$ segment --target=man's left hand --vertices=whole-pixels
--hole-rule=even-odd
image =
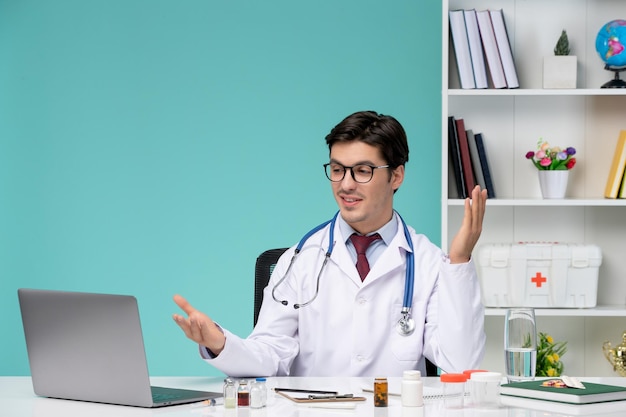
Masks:
[[[481,190],[479,184],[471,191],[471,202],[469,198],[465,199],[464,210],[464,215],[461,227],[457,234],[452,240],[449,251],[449,258],[451,263],[464,263],[469,261],[473,250],[479,238],[482,231],[482,225],[484,216],[487,197],[487,190]]]

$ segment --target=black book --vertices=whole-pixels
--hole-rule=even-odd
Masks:
[[[461,159],[461,166],[465,183],[466,197],[470,197],[471,192],[475,188],[476,184],[473,172],[473,168],[472,166],[468,140],[465,128],[464,119],[460,118],[455,120],[456,126],[456,136],[458,141],[457,143]]]
[[[476,184],[480,185],[481,189],[487,189],[484,179],[483,172],[477,148],[475,139],[475,135],[472,129],[468,129],[466,132],[469,148],[471,160],[472,169],[474,176]]]
[[[495,198],[495,191],[490,170],[485,145],[484,147],[483,137],[482,133],[478,133],[474,135],[479,157],[486,188],[487,190],[488,198]]]
[[[458,140],[456,126],[456,122],[454,116],[448,116],[448,128],[449,150],[449,159],[451,160],[454,174],[456,186],[458,193],[458,198],[464,199],[468,197],[463,174],[461,162],[461,156],[458,144]]]

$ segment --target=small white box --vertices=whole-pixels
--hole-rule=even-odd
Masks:
[[[512,244],[483,244],[479,249],[477,262],[483,302],[486,307],[586,308],[596,307],[598,274],[602,259],[600,247],[593,245],[554,243],[522,243]]]
[[[575,89],[577,85],[577,56],[544,56],[543,75],[543,89]]]

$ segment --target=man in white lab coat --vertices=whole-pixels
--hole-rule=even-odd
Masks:
[[[481,233],[487,193],[478,187],[471,191],[471,200],[466,198],[463,222],[447,254],[405,224],[393,207],[393,196],[403,181],[409,151],[405,132],[397,119],[368,111],[352,114],[339,123],[326,137],[331,160],[324,166],[340,211],[336,219],[311,235],[303,244],[295,261],[288,271],[296,245],[281,257],[264,292],[264,299],[254,331],[245,340],[220,327],[178,295],[173,298],[186,315],[174,314],[173,318],[189,338],[200,345],[200,353],[205,360],[229,376],[400,376],[404,370],[417,369],[424,373],[424,357],[446,372],[458,372],[479,367],[485,346],[484,322],[479,285],[471,255]],[[415,329],[411,332],[399,330],[398,322],[403,316],[405,281],[412,278],[414,282],[412,292],[408,297]],[[363,255],[358,256],[352,234],[367,236],[377,234]],[[412,253],[415,273],[405,273]],[[331,241],[333,246],[331,255],[323,266]]]

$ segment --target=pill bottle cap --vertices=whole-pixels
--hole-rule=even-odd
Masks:
[[[413,380],[421,380],[421,372],[418,370],[405,370],[403,373],[403,377],[404,379]]]
[[[472,373],[471,378],[472,381],[487,382],[500,382],[502,379],[502,374],[497,372],[480,372],[478,373]]]
[[[256,378],[256,381],[261,382],[265,382],[266,380],[266,378],[260,377]]]
[[[465,374],[461,374],[445,373],[446,374],[441,374],[440,379],[441,382],[465,382],[467,381],[467,377]]]

